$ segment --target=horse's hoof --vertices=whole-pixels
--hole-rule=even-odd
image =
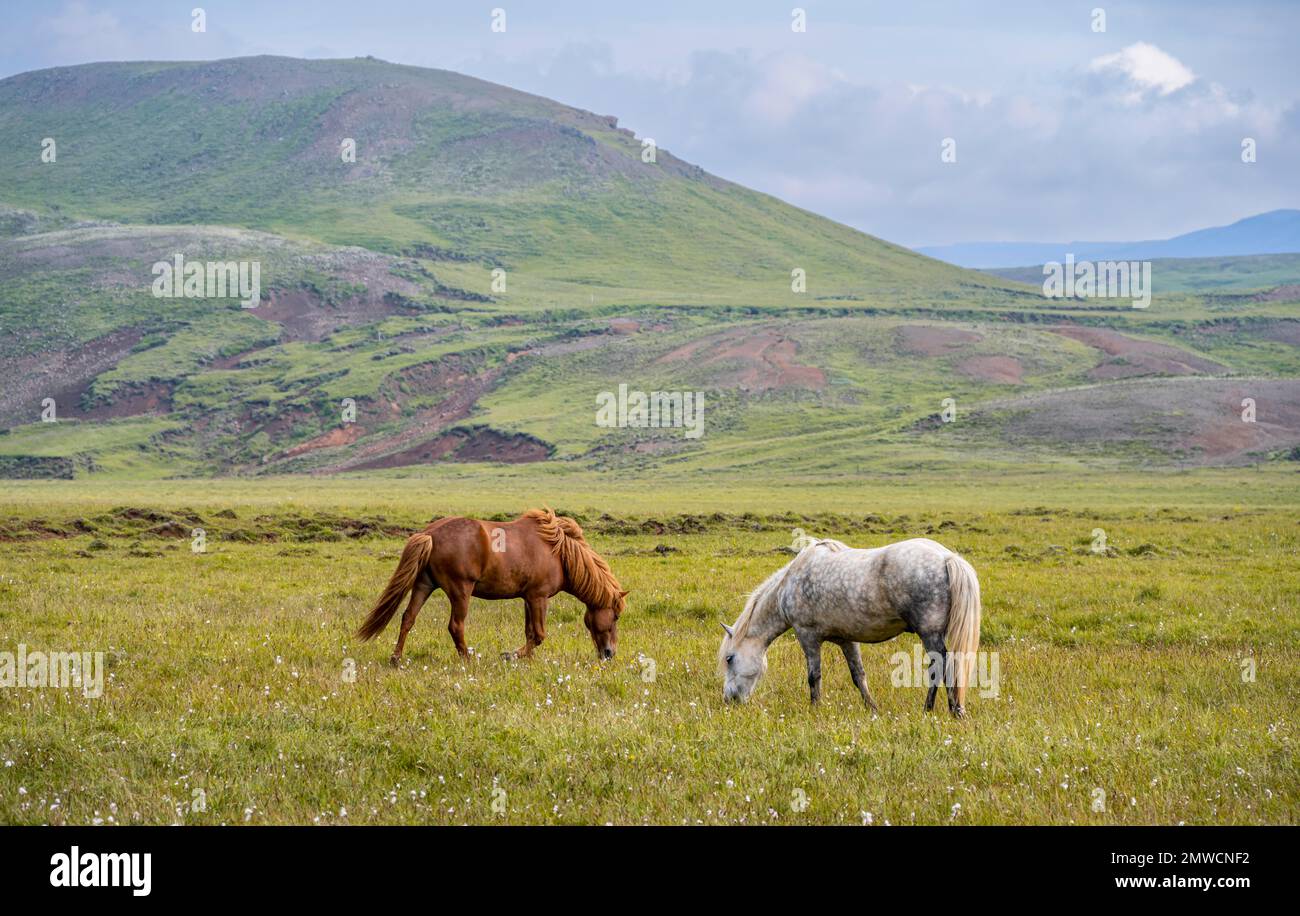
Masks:
[[[399,656],[391,656],[389,660],[389,665],[394,668],[400,668],[402,658]]]

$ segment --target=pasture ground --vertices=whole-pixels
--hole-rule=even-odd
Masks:
[[[73,689],[0,688],[0,824],[168,823],[961,824],[1277,824],[1297,821],[1296,709],[1300,627],[1300,480],[1282,467],[1235,471],[751,481],[611,478],[468,467],[408,477],[132,482],[8,482],[0,502],[0,651],[104,651],[107,673],[101,698]],[[862,709],[837,649],[826,647],[822,707],[809,708],[801,650],[788,635],[772,645],[770,671],[748,706],[724,707],[714,664],[721,619],[734,620],[746,591],[787,560],[794,529],[867,547],[923,534],[961,551],[978,569],[984,592],[983,649],[998,658],[998,695],[972,698],[968,721],[922,711],[923,686],[891,686],[892,654],[914,651],[913,635],[863,650],[881,716]],[[546,642],[533,662],[502,662],[497,654],[522,642],[522,602],[473,603],[467,634],[480,658],[462,665],[446,633],[446,599],[431,598],[410,638],[403,670],[387,667],[396,625],[371,644],[358,644],[351,634],[393,569],[405,533],[445,513],[510,516],[544,502],[578,517],[631,593],[615,661],[598,665],[573,598],[553,601]],[[191,528],[205,528],[206,553],[191,551]]]

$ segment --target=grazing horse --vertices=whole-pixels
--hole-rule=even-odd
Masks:
[[[578,522],[548,510],[532,509],[513,522],[499,523],[460,517],[441,518],[407,540],[395,573],[356,634],[365,641],[379,635],[396,612],[408,590],[411,595],[390,662],[399,665],[407,636],[426,599],[439,587],[448,595],[451,610],[448,630],[462,659],[470,656],[463,633],[471,596],[489,599],[525,598],[525,645],[505,657],[529,657],[544,640],[548,600],[562,590],[574,595],[588,607],[584,619],[600,659],[613,658],[617,644],[617,621],[624,608],[626,595],[607,564],[587,543]]]
[[[940,663],[949,707],[955,717],[965,716],[965,701],[979,643],[981,608],[979,583],[971,565],[949,549],[930,539],[912,539],[873,549],[853,549],[838,541],[826,539],[810,543],[791,562],[770,576],[751,594],[734,626],[722,625],[726,633],[719,650],[719,664],[725,675],[724,700],[744,702],[767,669],[767,646],[792,627],[806,656],[811,700],[816,704],[820,693],[822,643],[829,640],[841,647],[854,682],[868,708],[879,710],[867,687],[858,644],[884,642],[903,632],[917,632],[930,660],[930,685],[924,709],[933,709],[939,681],[933,665]]]

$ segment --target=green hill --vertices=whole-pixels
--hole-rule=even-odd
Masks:
[[[491,266],[509,270],[511,302],[554,306],[605,301],[793,302],[791,269],[807,271],[809,297],[853,297],[919,301],[965,287],[976,295],[1007,289],[1001,281],[947,266],[705,173],[661,148],[647,164],[641,142],[609,118],[451,72],[395,65],[371,59],[316,61],[261,57],[199,63],[118,63],[85,65],[24,74],[0,81],[0,181],[6,203],[22,208],[137,223],[231,225],[397,254],[414,252],[439,263],[466,288],[488,294]],[[42,162],[37,154],[43,137],[56,140],[57,163]],[[341,143],[355,140],[356,162],[343,162]]]
[[[1045,300],[1035,286],[946,265],[718,178],[658,148],[653,156],[613,119],[460,75],[369,60],[311,61],[264,57],[200,63],[100,63],[24,74],[0,82],[0,475],[194,474],[375,471],[447,462],[514,462],[555,469],[842,474],[865,470],[1023,465],[1245,463],[1285,455],[1300,442],[1300,418],[1284,406],[1300,376],[1293,290],[1161,292],[1146,311],[1117,300]],[[155,298],[153,265],[185,260],[259,264],[261,294],[255,309],[228,298]],[[704,392],[704,430],[599,426],[597,398],[624,385],[631,390]],[[1234,402],[1259,378],[1261,423],[1243,429]],[[1149,392],[1187,399],[1187,429],[1157,422],[1166,402]],[[1079,393],[1112,386],[1117,407],[1097,414]],[[1150,377],[1182,380],[1173,388],[1120,396]],[[343,161],[341,143],[355,140],[356,162]],[[942,422],[947,398],[956,405],[956,425]],[[44,139],[55,140],[55,161],[42,161]]]

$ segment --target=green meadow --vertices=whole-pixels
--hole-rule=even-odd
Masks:
[[[1296,475],[1276,470],[1147,474],[873,475],[835,480],[574,476],[468,466],[461,470],[341,478],[138,482],[13,482],[0,503],[0,642],[7,650],[104,652],[102,696],[74,687],[0,689],[0,823],[141,823],[984,824],[1285,824],[1297,819],[1296,717],[1300,523]],[[972,560],[984,587],[983,679],[967,721],[921,710],[925,690],[908,679],[915,636],[863,648],[879,717],[863,708],[837,651],[826,652],[822,706],[809,707],[801,651],[788,635],[772,645],[769,673],[747,706],[725,707],[715,667],[720,620],[734,620],[747,591],[786,561],[800,532],[869,547],[912,536],[934,537]],[[598,664],[572,597],[552,602],[546,641],[532,662],[503,662],[498,654],[522,642],[522,603],[474,601],[467,630],[476,657],[462,664],[446,635],[446,600],[435,594],[414,627],[401,670],[386,665],[395,629],[361,645],[351,634],[393,569],[405,534],[444,513],[506,518],[543,501],[577,517],[631,594],[614,661]],[[204,529],[204,552],[193,551],[193,528]]]

